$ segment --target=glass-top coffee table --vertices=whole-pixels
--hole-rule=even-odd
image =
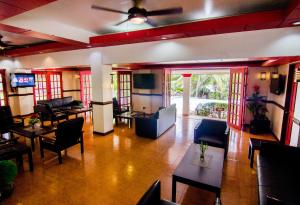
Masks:
[[[200,148],[199,144],[192,144],[187,151],[174,172],[172,178],[172,201],[176,203],[176,183],[179,182],[202,189],[212,192],[216,193],[216,204],[221,204],[221,186],[223,169],[224,157],[224,149],[208,146],[207,152],[205,152],[207,163],[200,163]]]

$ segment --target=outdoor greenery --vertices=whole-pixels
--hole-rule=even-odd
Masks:
[[[194,74],[191,78],[191,97],[195,97],[203,99],[207,99],[226,100],[228,99],[229,87],[229,74]],[[179,74],[173,74],[171,78],[171,95],[174,96],[178,96],[182,95],[183,91],[183,77]]]
[[[201,116],[217,118],[226,119],[227,117],[228,103],[227,103],[229,91],[229,87],[230,75],[228,74],[193,74],[191,78],[191,97],[194,98],[199,99],[199,102],[195,110],[195,114]],[[178,74],[174,74],[171,78],[171,96],[182,96],[183,90],[183,79],[182,75]],[[221,103],[217,101],[221,100]],[[226,103],[222,102],[222,101],[226,101]]]

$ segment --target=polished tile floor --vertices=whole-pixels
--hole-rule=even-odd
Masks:
[[[162,180],[162,197],[171,200],[171,177],[174,170],[193,140],[193,129],[198,120],[185,118],[178,118],[176,124],[157,140],[136,137],[134,129],[129,129],[125,124],[115,128],[115,132],[107,136],[92,135],[92,127],[88,118],[84,127],[84,141],[85,153],[81,156],[79,145],[69,149],[63,158],[63,164],[59,165],[55,154],[45,151],[45,161],[41,160],[38,149],[34,154],[35,171],[31,173],[25,160],[24,164],[24,170],[19,173],[15,181],[15,190],[12,196],[3,204],[14,205],[48,205],[52,204],[69,205],[134,205],[156,178]],[[224,166],[221,200],[224,205],[257,205],[256,170],[249,167],[249,162],[247,158],[249,134],[232,130],[230,138],[230,146],[228,158]],[[184,205],[199,205],[214,204],[214,194],[180,184],[177,189],[177,201]]]

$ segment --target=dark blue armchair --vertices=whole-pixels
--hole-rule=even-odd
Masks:
[[[202,142],[214,147],[224,148],[225,152],[225,158],[227,157],[229,140],[229,127],[228,127],[226,122],[224,121],[208,119],[202,119],[196,126],[194,129],[194,143],[200,144],[202,140]]]

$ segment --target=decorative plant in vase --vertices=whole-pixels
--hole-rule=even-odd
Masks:
[[[32,114],[29,120],[29,123],[32,127],[34,129],[35,124],[40,122],[39,115],[35,113],[33,114]]]
[[[205,152],[208,148],[208,146],[205,142],[204,144],[203,141],[201,141],[200,146],[200,158],[203,162],[205,158]]]
[[[2,160],[4,161],[0,161],[0,198],[0,202],[4,199],[8,197],[12,194],[13,190],[13,182],[17,174],[17,167],[15,163],[13,161],[9,160]]]
[[[264,133],[269,131],[270,129],[270,122],[266,115],[268,111],[266,105],[266,97],[261,95],[260,94],[260,88],[257,84],[253,87],[254,91],[252,95],[253,96],[248,97],[247,100],[247,107],[248,109],[251,113],[253,118],[250,123],[250,132],[254,134]]]

